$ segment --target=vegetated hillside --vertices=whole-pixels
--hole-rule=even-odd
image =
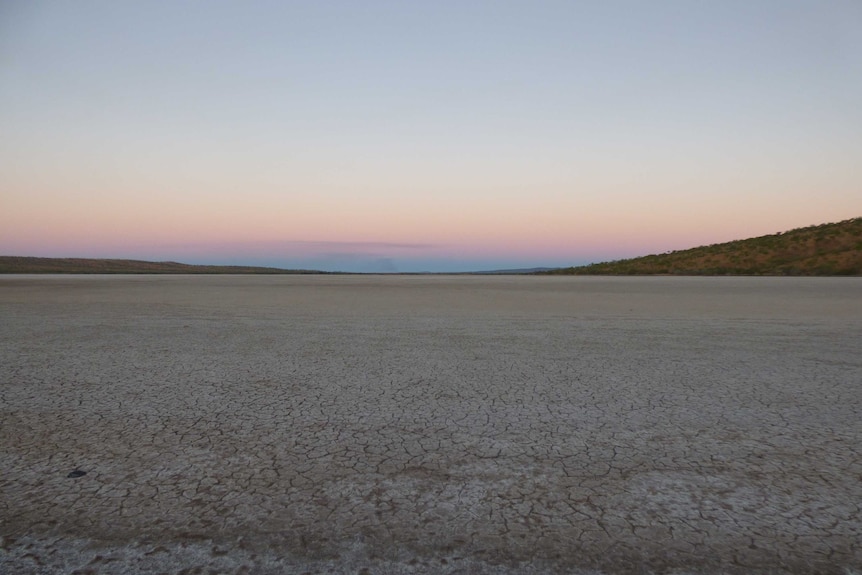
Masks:
[[[546,273],[572,275],[776,275],[803,276],[862,276],[862,217],[840,222],[807,227],[770,235],[660,254],[584,266],[559,269]]]
[[[192,265],[173,262],[153,262],[134,260],[112,259],[45,258],[34,257],[0,256],[0,273],[29,273],[34,274],[45,273],[98,274],[296,274],[321,272],[302,270],[288,270],[276,268],[239,266]]]

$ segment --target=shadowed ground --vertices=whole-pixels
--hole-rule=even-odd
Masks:
[[[461,573],[555,572],[862,573],[862,283],[859,279],[294,276],[26,277],[0,277],[0,571],[11,573],[215,572],[272,574],[286,572]]]

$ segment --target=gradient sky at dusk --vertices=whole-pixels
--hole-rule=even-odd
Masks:
[[[352,271],[453,271],[578,264],[685,248],[862,216],[862,4],[859,0],[585,1],[344,1],[270,2],[81,0],[75,2],[10,0],[0,5],[0,255],[112,257],[208,263],[240,263]]]

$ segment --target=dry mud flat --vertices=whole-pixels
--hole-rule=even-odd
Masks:
[[[858,279],[293,276],[188,276],[0,277],[0,573],[545,573],[862,573],[862,282]]]

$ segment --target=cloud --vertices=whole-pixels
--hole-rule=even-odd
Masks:
[[[438,244],[414,243],[382,242],[354,241],[308,241],[298,240],[298,241],[276,242],[282,245],[295,245],[308,247],[335,248],[333,247],[344,248],[379,249],[432,249],[442,247]]]
[[[300,253],[339,256],[354,254],[372,255],[371,252],[408,251],[412,252],[438,249],[445,246],[436,244],[400,242],[344,241],[295,240],[285,241],[253,241],[190,243],[157,246],[156,249],[234,253],[247,253],[270,254],[279,253],[296,254]]]

